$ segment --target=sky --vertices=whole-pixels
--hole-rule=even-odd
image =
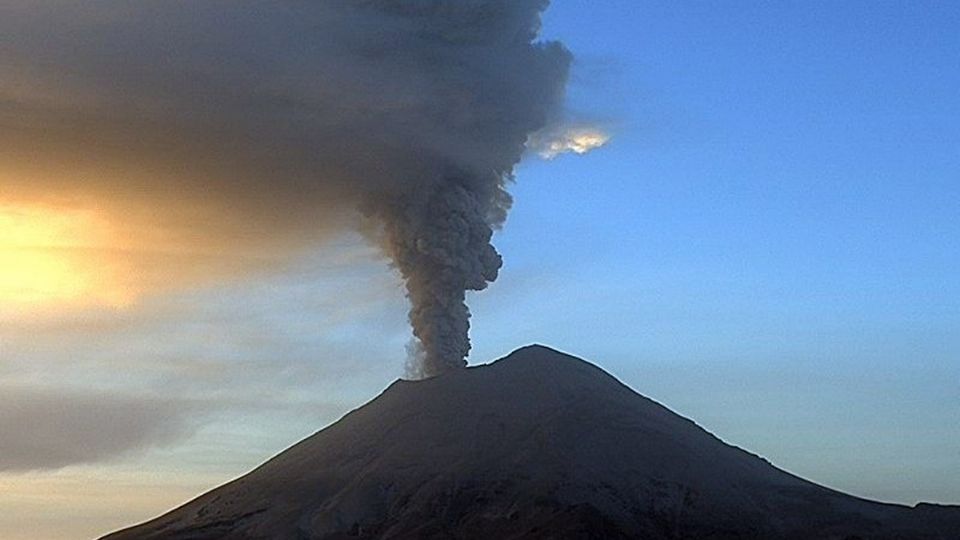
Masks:
[[[960,504],[960,276],[960,94],[960,7],[948,2],[663,2],[555,0],[544,15],[542,38],[561,41],[573,54],[562,123],[545,138],[583,128],[607,143],[587,153],[552,155],[549,144],[530,149],[516,168],[511,213],[492,241],[504,259],[499,278],[484,291],[470,293],[472,364],[485,363],[528,343],[543,343],[593,361],[631,386],[723,438],[810,480],[859,496],[909,504],[926,501]],[[215,188],[195,195],[196,205],[176,205],[176,188],[144,205],[91,175],[124,161],[98,145],[89,169],[68,167],[61,146],[33,147],[31,168],[16,145],[0,151],[0,506],[0,538],[86,539],[156,515],[242,473],[372,398],[405,371],[410,334],[403,280],[358,227],[341,227],[342,206],[325,205],[334,191],[303,199],[280,198],[290,216],[249,208],[268,225],[251,230],[230,205],[257,198],[227,197]],[[90,98],[62,80],[16,78],[0,75],[0,104],[19,103],[23,95],[57,106]],[[36,202],[27,180],[40,172],[52,196]],[[6,142],[18,117],[0,106],[1,135]]]

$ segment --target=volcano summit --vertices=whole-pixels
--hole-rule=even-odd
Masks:
[[[782,471],[759,457],[721,441],[691,421],[642,396],[592,364],[541,346],[528,346],[490,364],[454,371],[422,381],[397,381],[375,399],[245,475],[147,523],[106,536],[106,540],[159,539],[183,540],[244,539],[449,538],[463,539],[632,538],[651,539],[960,539],[960,507],[923,504],[911,507],[869,501],[828,489]]]

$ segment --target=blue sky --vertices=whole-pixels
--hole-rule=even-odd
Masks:
[[[960,276],[960,95],[960,7],[946,3],[658,3],[652,2],[555,2],[545,20],[545,35],[562,39],[578,55],[569,103],[575,113],[607,122],[615,134],[612,143],[595,153],[548,162],[528,161],[520,168],[515,208],[498,242],[507,262],[503,280],[475,303],[476,357],[493,356],[518,341],[534,338],[593,358],[633,386],[697,420],[726,439],[770,457],[775,463],[825,484],[885,500],[960,500]],[[510,302],[511,286],[523,288],[522,299]]]
[[[613,138],[594,152],[542,160],[531,154],[517,167],[513,211],[494,241],[506,261],[497,283],[471,297],[473,364],[486,362],[535,341],[593,360],[638,391],[691,418],[721,438],[811,480],[861,496],[912,504],[920,500],[960,503],[960,118],[960,4],[942,2],[667,2],[556,0],[544,19],[543,37],[561,40],[576,56],[566,104],[571,121],[603,127]],[[241,473],[370,399],[403,373],[408,330],[402,284],[385,259],[355,235],[345,235],[283,268],[142,295],[121,304],[30,312],[0,308],[0,404],[12,402],[51,426],[78,425],[99,436],[104,417],[139,427],[94,445],[81,433],[64,435],[64,448],[90,446],[87,454],[25,455],[30,464],[0,460],[0,507],[14,509],[0,516],[0,538],[68,538],[89,537],[154,515]],[[48,411],[75,409],[66,419]]]

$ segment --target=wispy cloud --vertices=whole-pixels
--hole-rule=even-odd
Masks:
[[[611,138],[610,133],[602,127],[589,125],[557,125],[537,132],[531,135],[527,142],[528,149],[537,153],[541,158],[550,160],[566,153],[584,154],[601,147],[608,143]]]
[[[100,307],[0,313],[0,467],[0,471],[47,470],[84,463],[101,463],[138,454],[147,448],[191,446],[195,428],[235,423],[239,417],[258,424],[284,422],[304,426],[303,434],[336,418],[336,414],[360,403],[402,372],[402,351],[409,334],[402,308],[404,301],[399,279],[386,271],[372,248],[345,247],[338,252],[318,255],[280,273],[183,292],[156,296],[122,310]]]

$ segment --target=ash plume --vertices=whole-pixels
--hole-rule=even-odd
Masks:
[[[371,236],[402,274],[411,304],[410,319],[423,358],[418,370],[426,377],[464,365],[469,349],[466,290],[481,290],[496,278],[502,260],[490,242],[494,230],[502,224],[511,203],[505,187],[530,135],[550,123],[561,100],[571,55],[558,43],[537,41],[541,14],[548,0],[377,0],[168,2],[164,0],[76,2],[57,0],[11,0],[0,5],[0,33],[6,37],[0,56],[0,172],[7,196],[17,201],[56,200],[93,201],[140,236],[212,252],[283,250],[292,254],[314,246],[329,234],[355,226],[357,209],[377,226]]]

